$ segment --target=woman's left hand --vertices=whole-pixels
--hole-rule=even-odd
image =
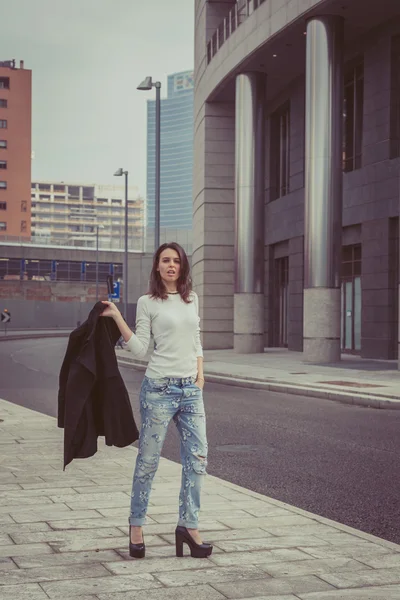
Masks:
[[[203,390],[205,382],[204,379],[201,378],[196,380],[195,385],[198,387],[202,390]]]

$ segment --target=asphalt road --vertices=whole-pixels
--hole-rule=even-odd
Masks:
[[[345,405],[326,400],[237,388],[225,385],[207,384],[205,392],[209,449],[209,473],[266,495],[400,544],[400,411],[381,410]],[[60,339],[8,341],[0,344],[0,397],[55,417],[57,412],[58,374],[68,341]],[[121,371],[130,394],[135,416],[139,423],[138,392],[143,373],[130,368],[122,368]],[[172,424],[163,451],[163,456],[179,462],[178,438]]]

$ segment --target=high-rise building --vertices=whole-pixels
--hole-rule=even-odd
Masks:
[[[32,241],[75,246],[94,246],[96,242],[95,237],[99,226],[99,245],[104,248],[113,248],[118,249],[124,247],[125,202],[125,189],[123,185],[85,185],[77,183],[73,184],[61,182],[42,182],[32,182]],[[128,186],[128,249],[142,251],[144,242],[145,216],[144,201],[140,196],[138,188],[134,186]]]
[[[0,62],[0,235],[29,237],[30,233],[30,218],[31,152],[31,71],[24,69],[24,64],[22,60],[18,69],[14,60]]]
[[[169,230],[192,230],[192,209],[193,143],[193,95],[194,91],[193,76],[193,71],[185,71],[168,76],[168,97],[161,100],[161,190],[160,227]],[[150,231],[154,228],[155,218],[155,130],[156,108],[154,100],[149,100],[147,107],[147,223]]]

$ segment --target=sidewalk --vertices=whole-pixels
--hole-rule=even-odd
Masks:
[[[128,533],[127,520],[132,474],[136,451],[132,446],[124,449],[107,448],[101,443],[98,453],[92,459],[76,460],[63,473],[62,468],[63,431],[56,427],[56,420],[0,399],[0,600],[40,600],[78,598],[82,600],[142,600],[145,593],[146,600],[223,600],[227,598],[268,600],[394,600],[400,598],[400,546],[325,519],[211,476],[205,478],[201,525],[205,539],[214,543],[214,552],[209,559],[176,558],[173,533],[177,518],[177,500],[180,484],[180,465],[162,458],[153,488],[145,535],[147,557],[139,562],[131,559],[127,555]]]
[[[397,361],[383,361],[363,359],[343,354],[341,364],[327,365],[315,365],[304,363],[302,353],[276,348],[267,350],[262,354],[237,354],[232,350],[209,350],[204,352],[205,364],[204,368],[207,381],[233,385],[328,399],[347,403],[386,409],[400,409],[400,373],[397,369]],[[146,366],[148,359],[136,360],[129,351],[117,349],[118,360],[121,365],[133,365],[141,370]]]

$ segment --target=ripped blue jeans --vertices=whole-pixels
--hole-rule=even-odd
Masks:
[[[145,377],[142,384],[140,396],[141,425],[138,454],[133,479],[129,524],[141,527],[145,522],[153,478],[157,470],[161,452],[169,423],[173,419],[180,435],[180,448],[182,467],[181,489],[179,499],[179,525],[194,529],[198,528],[198,518],[200,507],[200,494],[207,464],[207,455],[206,424],[202,390],[195,385],[195,377],[185,378],[170,378],[152,379]]]

